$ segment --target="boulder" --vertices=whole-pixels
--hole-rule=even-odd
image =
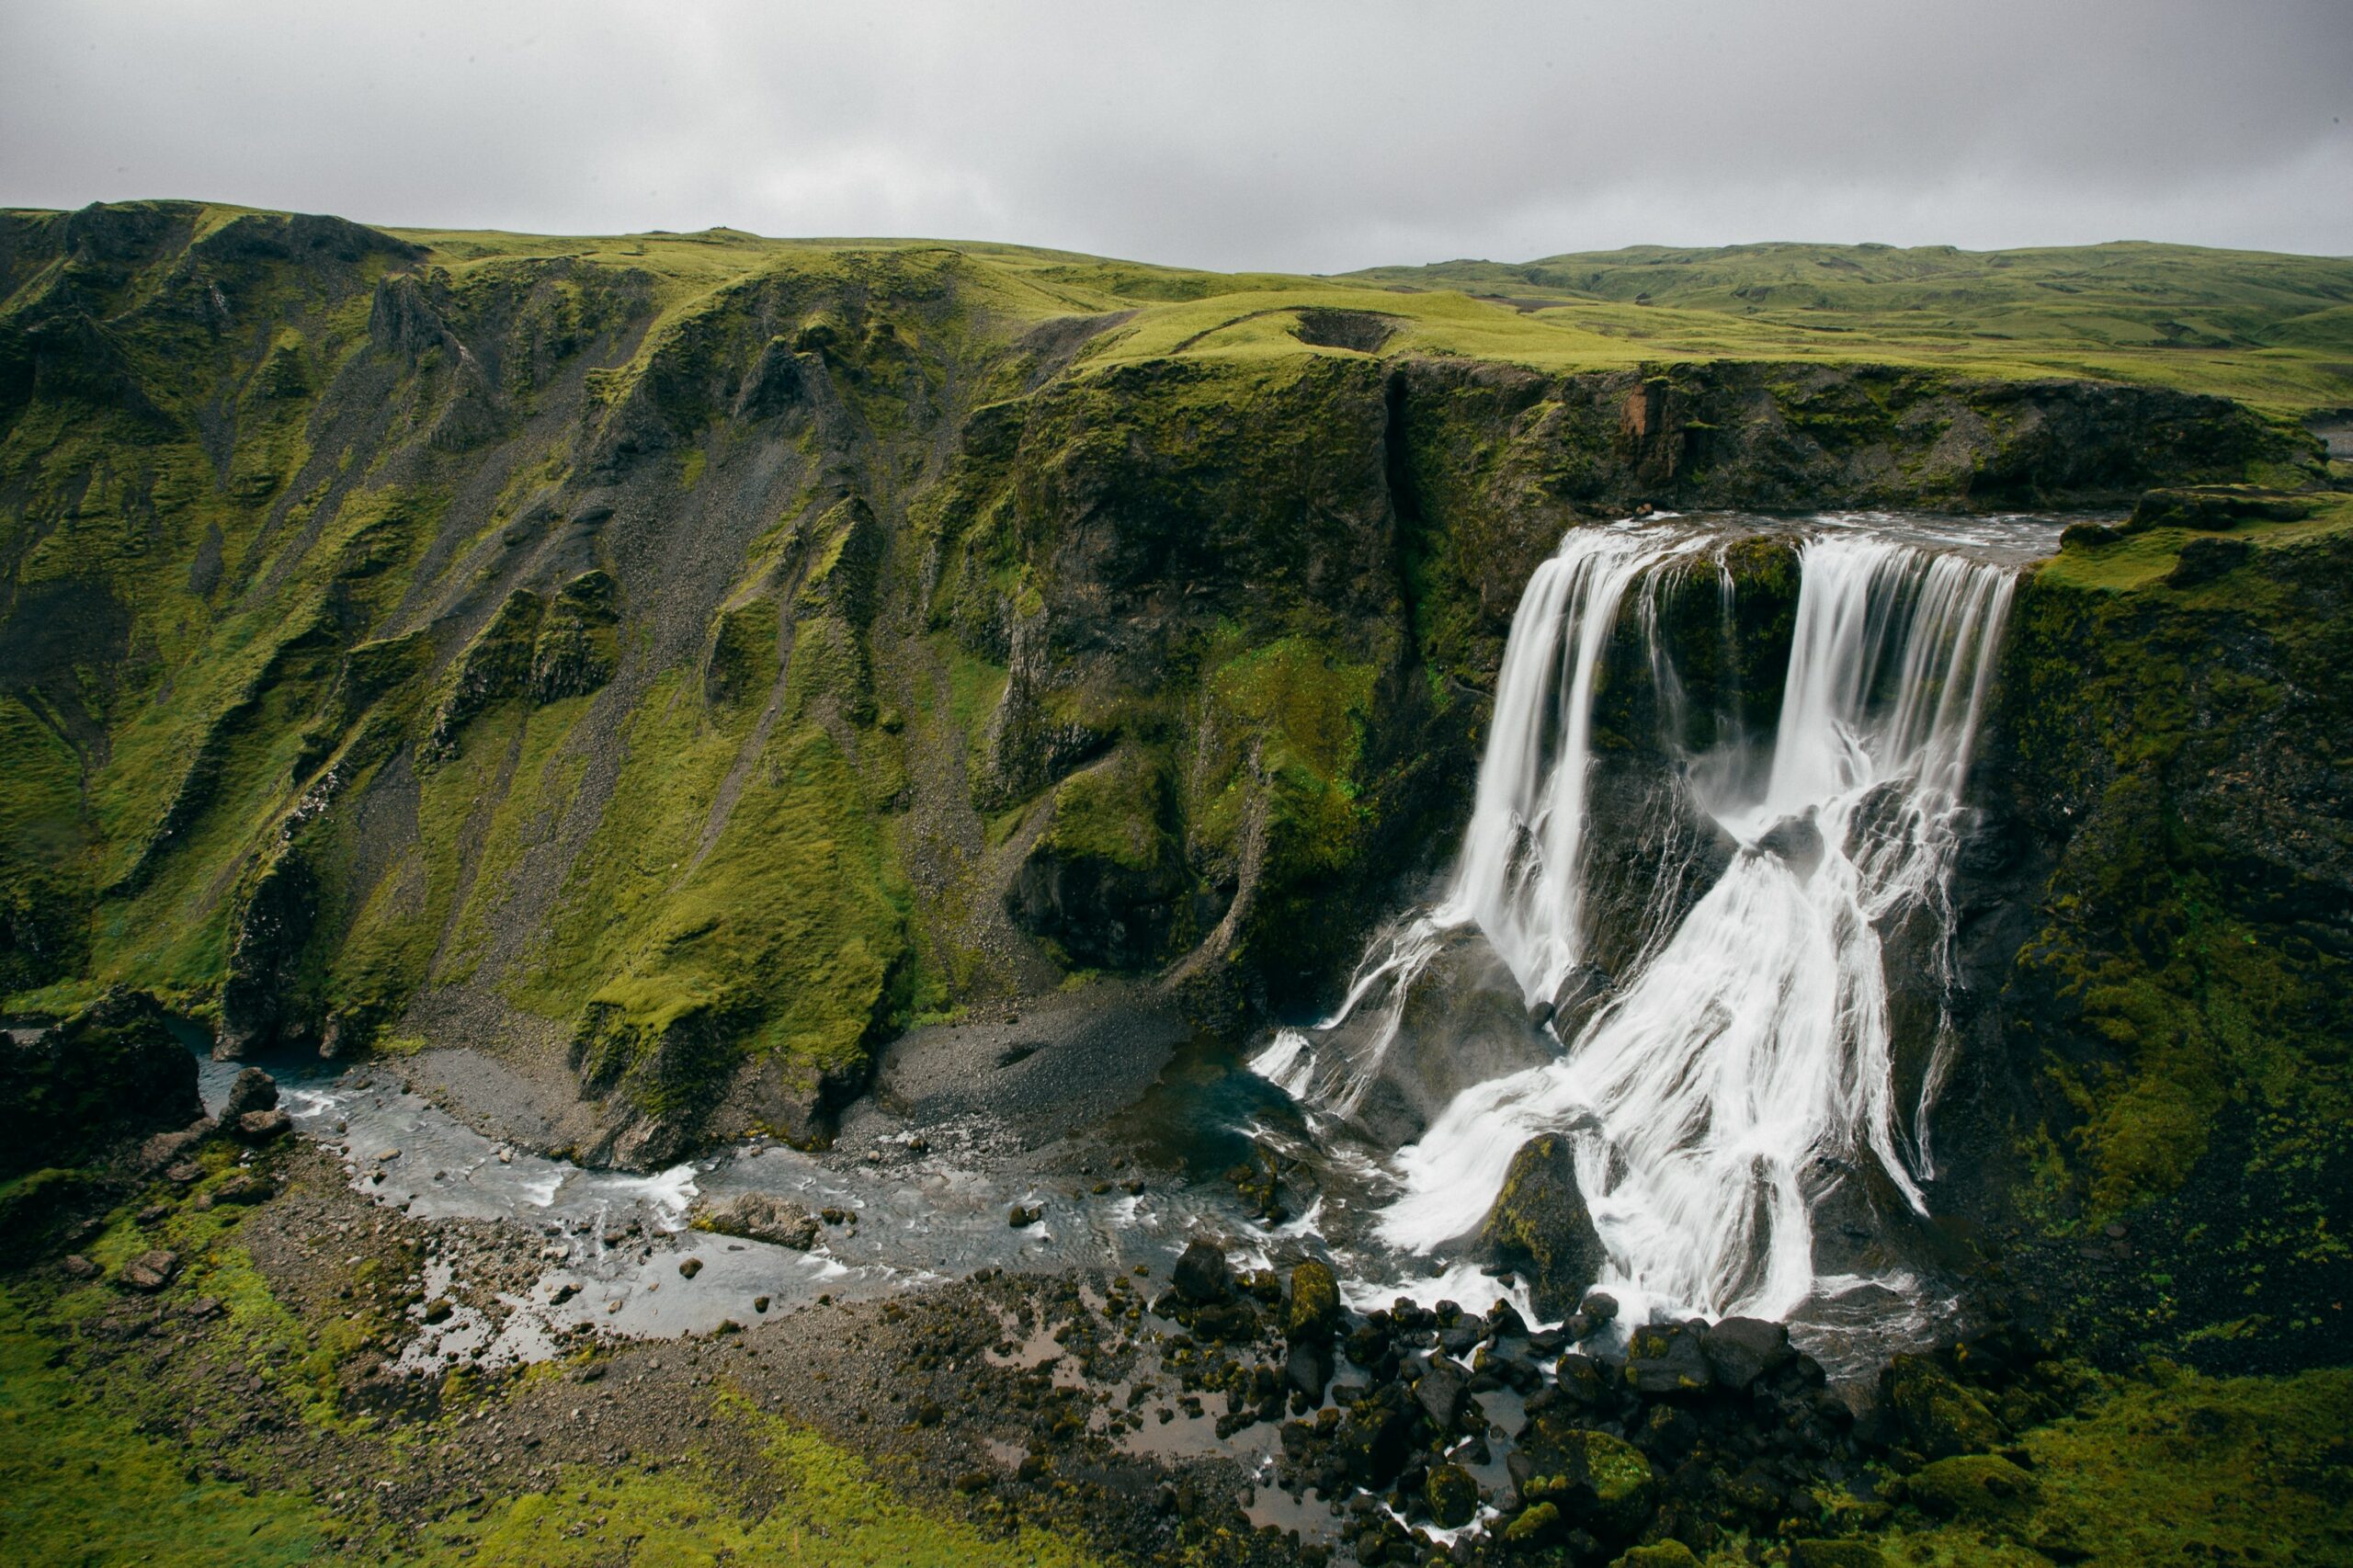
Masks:
[[[1563,1533],[1563,1522],[1559,1507],[1549,1500],[1536,1503],[1522,1509],[1504,1528],[1503,1537],[1506,1549],[1515,1551],[1532,1551],[1541,1549]]]
[[[1886,1568],[1887,1559],[1876,1544],[1863,1540],[1802,1539],[1790,1542],[1789,1568]]]
[[[1432,1425],[1444,1434],[1455,1431],[1472,1404],[1468,1374],[1461,1368],[1442,1357],[1433,1357],[1414,1386],[1415,1400]]]
[[[1758,1378],[1779,1369],[1795,1357],[1786,1325],[1751,1318],[1733,1317],[1721,1320],[1702,1333],[1699,1344],[1718,1383],[1735,1391],[1746,1391]]]
[[[1700,1562],[1688,1547],[1677,1540],[1668,1540],[1631,1548],[1611,1568],[1700,1568]]]
[[[1340,1309],[1336,1279],[1332,1270],[1323,1263],[1312,1260],[1298,1265],[1291,1272],[1284,1321],[1285,1338],[1290,1342],[1328,1341],[1338,1327]]]
[[[1563,1514],[1605,1540],[1626,1540],[1637,1534],[1650,1515],[1657,1494],[1657,1479],[1648,1460],[1631,1444],[1600,1432],[1575,1427],[1555,1413],[1548,1413],[1532,1421],[1506,1463],[1524,1502],[1552,1502]]]
[[[1334,1449],[1356,1485],[1377,1490],[1385,1487],[1402,1471],[1411,1453],[1412,1421],[1398,1397],[1401,1392],[1392,1385],[1372,1398],[1360,1402],[1340,1425],[1335,1437]]]
[[[152,1176],[159,1174],[185,1160],[204,1140],[218,1130],[218,1123],[210,1118],[203,1118],[185,1128],[152,1134],[141,1146],[134,1163],[140,1173]]]
[[[1455,1528],[1470,1522],[1477,1512],[1480,1497],[1477,1483],[1462,1468],[1450,1462],[1434,1465],[1424,1479],[1423,1494],[1435,1522],[1445,1528]]]
[[[1894,1415],[1911,1449],[1932,1460],[1987,1451],[2006,1440],[2006,1430],[1975,1394],[1954,1381],[1931,1358],[1900,1354],[1881,1374],[1881,1403]]]
[[[156,1249],[141,1254],[122,1266],[119,1275],[120,1281],[129,1288],[145,1293],[153,1293],[166,1288],[177,1275],[179,1264],[176,1255],[167,1250]]]
[[[264,1202],[275,1195],[276,1189],[273,1184],[262,1176],[247,1172],[241,1172],[232,1176],[210,1195],[215,1203],[245,1206]]]
[[[247,1111],[228,1123],[233,1135],[240,1142],[256,1146],[271,1142],[290,1132],[293,1125],[290,1115],[284,1108],[271,1108]]]
[[[690,1222],[698,1229],[770,1244],[805,1252],[813,1246],[821,1230],[816,1216],[800,1203],[780,1196],[757,1192],[743,1192],[699,1209]]]
[[[232,1085],[220,1119],[224,1122],[233,1122],[249,1112],[268,1110],[277,1108],[279,1098],[278,1085],[272,1075],[258,1067],[249,1066],[240,1070]]]
[[[1496,1261],[1527,1278],[1534,1306],[1547,1320],[1567,1317],[1607,1266],[1607,1254],[1576,1180],[1573,1142],[1563,1134],[1544,1134],[1527,1142],[1515,1155],[1503,1187],[1479,1233]]]
[[[1934,1517],[1975,1522],[1994,1522],[2018,1517],[2031,1511],[2039,1498],[2039,1484],[2029,1473],[2006,1460],[1995,1455],[1971,1454],[1940,1459],[1924,1467],[1904,1481],[1902,1497]]]
[[[1223,1251],[1207,1238],[1196,1237],[1189,1242],[1172,1271],[1172,1280],[1178,1293],[1188,1301],[1199,1304],[1221,1301],[1231,1292],[1231,1274]]]
[[[1285,1365],[1285,1381],[1288,1386],[1298,1391],[1312,1402],[1320,1404],[1335,1370],[1335,1352],[1327,1336],[1322,1340],[1297,1340],[1289,1346]]]
[[[1648,1396],[1695,1395],[1705,1392],[1714,1382],[1714,1374],[1699,1335],[1683,1324],[1654,1324],[1636,1329],[1629,1339],[1625,1380],[1637,1392]]]

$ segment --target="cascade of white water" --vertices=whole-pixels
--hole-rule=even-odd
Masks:
[[[1439,903],[1394,923],[1371,943],[1339,1007],[1315,1028],[1325,1035],[1369,1006],[1379,1009],[1371,1038],[1326,1051],[1300,1030],[1284,1030],[1251,1066],[1302,1101],[1353,1114],[1398,1036],[1405,998],[1451,930],[1475,923],[1506,961],[1530,1003],[1553,997],[1582,959],[1582,872],[1587,822],[1592,707],[1597,676],[1628,590],[1667,562],[1694,559],[1706,547],[1706,536],[1652,524],[1572,529],[1554,556],[1539,565],[1523,594],[1508,639],[1473,806],[1448,891]]]
[[[1741,767],[1694,768],[1694,779],[1721,778],[1727,797],[1697,801],[1742,847],[1715,884],[1573,1038],[1561,1060],[1466,1089],[1395,1162],[1405,1189],[1380,1221],[1392,1244],[1427,1251],[1477,1225],[1525,1140],[1549,1131],[1572,1137],[1577,1172],[1620,1293],[1677,1310],[1786,1316],[1816,1290],[1810,1210],[1826,1168],[1869,1157],[1915,1208],[1922,1199],[1896,1145],[1888,986],[1881,944],[1889,923],[1925,908],[1939,927],[1962,785],[2014,579],[2006,569],[1865,535],[1807,540],[1790,665],[1766,782],[1733,799]],[[1700,544],[1693,536],[1655,530],[1578,530],[1532,581],[1514,624],[1472,820],[1446,900],[1378,945],[1350,994],[1351,1008],[1381,986],[1401,994],[1445,928],[1474,920],[1532,999],[1550,996],[1580,960],[1593,670],[1631,587]],[[1316,1074],[1307,1037],[1289,1032],[1268,1053],[1292,1087],[1346,1108],[1379,1055]]]

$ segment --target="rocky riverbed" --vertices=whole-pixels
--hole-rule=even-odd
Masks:
[[[830,1257],[892,1222],[739,1187],[713,1200],[688,1181],[570,1175],[585,1187],[544,1221],[459,1210],[503,1188],[447,1164],[399,1186],[347,1114],[389,1074],[377,1066],[332,1087],[278,1087],[254,1069],[210,1083],[214,1118],[147,1141],[68,1192],[38,1226],[14,1212],[22,1299],[51,1298],[36,1328],[62,1366],[212,1483],[309,1491],[341,1522],[329,1543],[363,1559],[438,1541],[456,1551],[517,1491],[585,1499],[564,1529],[636,1562],[627,1519],[580,1476],[695,1477],[758,1462],[763,1421],[813,1432],[885,1468],[902,1495],[1001,1535],[1044,1529],[1132,1562],[1681,1563],[1697,1554],[1819,1564],[1878,1562],[1890,1527],[1996,1531],[2041,1561],[2090,1556],[2080,1516],[2048,1505],[2034,1437],[2117,1395],[2112,1382],[2004,1323],[1928,1355],[1899,1355],[1874,1379],[1836,1382],[1776,1324],[1631,1323],[1598,1293],[1558,1326],[1531,1326],[1511,1278],[1469,1272],[1456,1300],[1369,1304],[1304,1240],[1243,1227],[1212,1240],[1205,1203],[1152,1262],[1074,1264],[1046,1249],[950,1274]],[[483,1162],[530,1191],[547,1181],[512,1150],[488,1149]],[[1142,1200],[1150,1185],[1134,1176],[1055,1202]],[[1010,1239],[1048,1223],[1017,1203],[992,1220]],[[857,1155],[814,1168],[843,1178],[875,1169]],[[642,1182],[627,1212],[597,1183]],[[446,1161],[457,1133],[415,1149]]]

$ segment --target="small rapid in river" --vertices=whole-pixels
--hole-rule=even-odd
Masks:
[[[1927,930],[1927,986],[1949,992],[1948,892],[1968,769],[2020,556],[2047,538],[2040,526],[1964,525],[1943,536],[1891,519],[1820,519],[1796,544],[1801,574],[1785,679],[1771,728],[1752,736],[1734,712],[1712,716],[1712,745],[1688,749],[1679,649],[1662,628],[1662,596],[1702,573],[1717,576],[1728,626],[1735,592],[1721,529],[1675,519],[1575,529],[1531,578],[1512,625],[1472,817],[1442,894],[1376,940],[1339,1010],[1313,1029],[1284,1031],[1253,1065],[1309,1106],[1340,1120],[1355,1115],[1392,1062],[1404,1018],[1441,951],[1467,933],[1483,940],[1559,1043],[1556,1058],[1467,1086],[1391,1163],[1401,1187],[1376,1221],[1378,1236],[1404,1252],[1432,1253],[1474,1231],[1497,1198],[1517,1151],[1540,1133],[1564,1133],[1608,1265],[1598,1283],[1641,1311],[1786,1318],[1858,1291],[1892,1300],[1915,1295],[1918,1281],[1896,1269],[1871,1278],[1821,1267],[1813,1216],[1836,1188],[1863,1187],[1925,1216],[1926,1121],[1951,1041],[1940,1018],[1916,1106],[1898,1114],[1887,934],[1907,923]],[[1627,674],[1606,658],[1631,633],[1654,691],[1665,780],[1723,862],[1677,919],[1679,883],[1708,870],[1689,845],[1660,846],[1634,960],[1611,976],[1593,968],[1593,842],[1634,824],[1597,819],[1597,687]]]

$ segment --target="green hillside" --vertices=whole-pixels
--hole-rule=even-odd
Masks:
[[[1345,279],[1216,275],[994,244],[765,239],[730,231],[576,239],[371,229],[340,220],[165,202],[0,215],[1,990],[12,1008],[57,1014],[119,984],[151,991],[235,1053],[491,1040],[557,1099],[587,1096],[583,1154],[638,1165],[755,1126],[811,1138],[909,1022],[1120,970],[1159,976],[1204,1017],[1231,1023],[1307,1004],[1347,964],[1390,881],[1449,834],[1510,610],[1530,569],[1574,521],[1654,503],[1715,506],[2127,505],[2150,484],[2320,480],[2319,444],[2281,415],[2325,400],[2319,348],[2124,347],[2132,321],[2181,321],[2194,338],[2325,338],[2344,264],[2150,250],[2101,292],[2056,293],[2060,260],[1845,255],[1802,248],[1518,269],[1514,303],[1448,289],[1449,269]],[[2013,337],[1935,335],[1951,293]],[[1905,332],[1798,331],[1836,304]],[[1763,288],[1779,311],[1742,316],[1714,307]],[[1678,305],[1629,303],[1654,269]],[[1765,278],[1821,275],[1802,302]],[[1585,302],[1529,306],[1574,278]]]
[[[1514,307],[1537,321],[1622,340],[1652,355],[1857,356],[2142,381],[2233,396],[2277,412],[2297,414],[2353,404],[2353,258],[2310,257],[2140,243],[1975,253],[1952,248],[1774,244],[1699,249],[1645,246],[1508,264],[1472,261],[1370,269],[1341,279],[1397,289],[1449,290]]]

